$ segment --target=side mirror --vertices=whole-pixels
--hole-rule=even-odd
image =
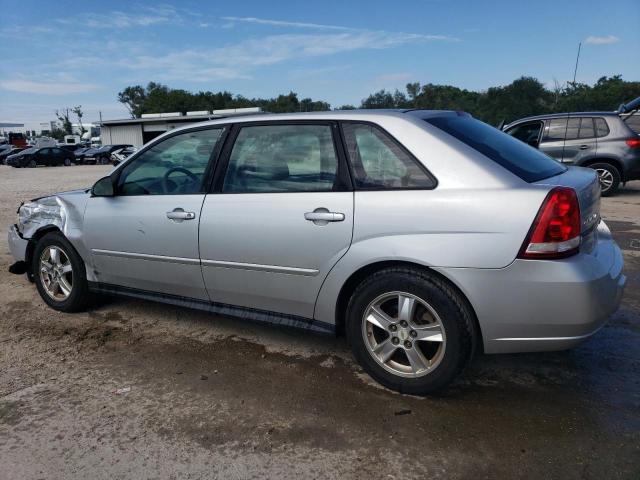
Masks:
[[[93,186],[91,190],[92,197],[111,197],[115,195],[115,191],[113,179],[109,175],[98,180]]]

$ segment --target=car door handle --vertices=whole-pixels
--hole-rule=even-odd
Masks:
[[[582,145],[578,148],[581,150],[585,150],[591,148],[591,146],[589,145]]]
[[[309,221],[319,224],[325,224],[329,222],[339,222],[344,221],[345,217],[344,213],[335,212],[331,212],[324,208],[318,208],[311,212],[307,212],[304,214],[304,218]]]
[[[174,210],[166,213],[167,218],[173,221],[178,222],[195,219],[195,212],[188,212],[181,208],[175,208]]]

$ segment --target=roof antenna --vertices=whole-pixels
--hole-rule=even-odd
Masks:
[[[580,41],[578,48],[575,67],[574,71],[573,82],[573,86],[575,87],[576,78],[578,66],[579,59],[581,48],[581,43]]]

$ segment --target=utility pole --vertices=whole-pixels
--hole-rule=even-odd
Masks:
[[[578,49],[575,66],[573,80],[573,84],[575,88],[575,86],[576,78],[578,66],[579,59],[581,48],[581,43],[580,41],[578,48]]]

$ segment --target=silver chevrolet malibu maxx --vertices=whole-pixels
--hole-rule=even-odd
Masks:
[[[564,166],[535,149],[461,112],[412,110],[406,111],[354,111],[237,117],[217,120],[173,130],[153,140],[89,189],[65,192],[23,203],[9,235],[9,246],[17,261],[10,270],[33,279],[43,300],[54,309],[69,312],[85,309],[93,293],[122,294],[241,318],[322,332],[346,334],[359,364],[381,384],[405,393],[424,394],[442,388],[460,372],[476,350],[492,353],[557,350],[572,347],[598,330],[619,304],[625,282],[622,255],[600,215],[600,188],[594,170]]]

